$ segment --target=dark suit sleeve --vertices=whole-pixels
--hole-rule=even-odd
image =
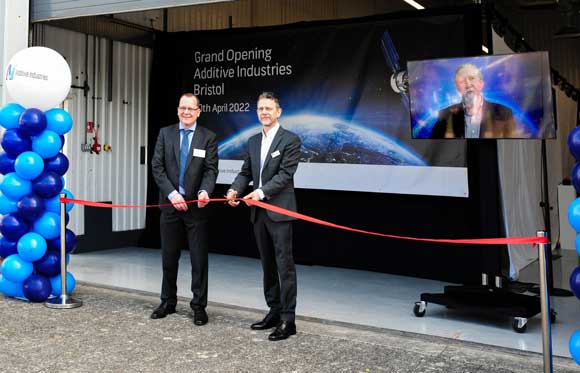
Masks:
[[[300,154],[301,142],[298,136],[292,134],[292,136],[285,147],[278,172],[268,181],[261,188],[267,198],[271,198],[279,193],[290,184],[293,183],[293,178],[298,166],[300,158]]]
[[[175,188],[167,176],[165,154],[165,146],[167,146],[166,141],[165,134],[165,130],[161,129],[159,133],[157,141],[155,146],[154,153],[152,159],[152,171],[153,177],[156,183],[164,197],[167,197]]]
[[[250,144],[251,138],[246,150],[243,164],[239,173],[235,179],[230,187],[230,189],[234,190],[238,192],[238,194],[242,194],[248,186],[252,178],[252,164],[250,154]]]
[[[430,136],[431,139],[442,139],[445,132],[446,123],[446,120],[442,118],[442,116],[441,111],[438,116],[437,122],[435,124],[432,129]]]
[[[205,148],[206,152],[203,164],[203,174],[202,179],[199,190],[205,190],[210,196],[214,189],[218,173],[218,156],[216,135],[211,131],[206,149]]]
[[[456,135],[454,130],[455,126],[451,108],[446,108],[439,111],[437,121],[433,127],[430,137],[432,139],[442,139],[446,138],[446,134],[450,134],[453,133],[455,137]]]

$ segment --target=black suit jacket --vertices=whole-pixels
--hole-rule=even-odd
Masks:
[[[267,155],[262,172],[262,190],[265,196],[265,202],[293,211],[297,210],[293,177],[298,167],[300,156],[301,141],[297,135],[280,127],[273,140]],[[248,187],[249,183],[253,180],[253,190],[258,189],[260,172],[260,156],[262,133],[260,132],[249,139],[245,158],[240,172],[230,187],[240,194]],[[294,218],[269,211],[266,212],[272,221],[286,221],[295,220]],[[251,221],[255,223],[255,207],[251,207]]]
[[[205,190],[209,195],[213,192],[218,173],[218,162],[216,134],[198,124],[192,139],[189,151],[185,173],[185,200],[196,200],[198,191]],[[179,191],[180,145],[180,137],[179,124],[175,124],[160,129],[152,160],[152,173],[155,181],[159,188],[160,194],[159,203],[169,203],[168,196],[173,190]],[[205,157],[194,156],[194,149],[205,150]],[[198,214],[205,209],[198,209],[196,205],[189,204],[190,209]],[[174,210],[170,205],[161,209]]]
[[[480,132],[480,138],[516,138],[520,137],[511,109],[503,105],[483,100],[482,113]],[[430,138],[434,139],[455,138],[465,138],[465,117],[463,105],[459,103],[443,109],[439,113],[438,118],[433,128]]]

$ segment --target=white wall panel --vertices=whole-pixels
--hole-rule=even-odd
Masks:
[[[35,25],[42,28],[41,40],[35,43],[55,49],[65,57],[71,66],[73,85],[82,86],[86,78],[90,88],[86,98],[82,89],[72,89],[67,100],[67,105],[75,123],[65,142],[65,151],[71,163],[66,179],[67,188],[78,198],[94,201],[112,201],[119,204],[145,205],[146,201],[148,165],[139,164],[140,147],[147,145],[148,86],[151,62],[151,49],[115,42],[111,43],[105,39],[43,25]],[[145,209],[116,209],[112,211],[113,231],[124,231],[145,228]],[[110,144],[113,151],[97,154],[81,151],[81,144],[85,143],[85,121],[91,121],[98,125],[100,145]],[[85,232],[83,206],[76,206],[71,212],[71,228],[77,235]],[[109,52],[113,54],[112,75],[112,101],[107,100],[108,81],[107,77]],[[93,134],[88,134],[88,143],[92,144]]]

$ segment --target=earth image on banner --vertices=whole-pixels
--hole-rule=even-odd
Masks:
[[[301,114],[282,117],[280,121],[282,127],[298,135],[302,141],[301,162],[394,165],[417,166],[426,166],[426,162],[412,150],[394,139],[359,125],[336,118],[316,115]],[[248,139],[253,135],[259,132],[261,127],[258,123],[249,128],[225,140],[219,145],[218,152],[220,159],[243,160]]]

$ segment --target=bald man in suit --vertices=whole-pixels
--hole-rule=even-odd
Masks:
[[[208,281],[208,234],[206,205],[214,188],[218,172],[218,163],[216,135],[211,131],[197,124],[197,120],[200,115],[200,103],[198,98],[189,92],[181,96],[177,112],[180,122],[160,129],[152,161],[152,173],[160,192],[160,203],[172,205],[161,207],[160,230],[161,237],[163,276],[161,294],[161,304],[151,314],[151,319],[160,319],[176,312],[177,296],[177,274],[181,248],[189,246],[191,264],[191,289],[193,296],[190,305],[193,311],[194,324],[200,326],[208,323],[208,317],[206,312]],[[186,200],[200,200],[195,204],[187,204]]]
[[[282,112],[278,99],[271,92],[263,92],[258,99],[257,115],[262,125],[262,131],[248,140],[247,154],[240,172],[235,179],[227,193],[229,204],[236,207],[239,201],[232,200],[245,191],[252,180],[254,190],[243,198],[247,199],[260,200],[296,212],[296,202],[293,177],[299,165],[301,142],[297,135],[281,127],[278,120]],[[251,210],[251,219],[263,269],[263,283],[266,302],[270,309],[264,319],[251,325],[254,330],[276,329],[267,337],[272,341],[282,340],[296,334],[295,315],[297,289],[296,272],[292,250],[292,224],[293,218],[253,206]]]

